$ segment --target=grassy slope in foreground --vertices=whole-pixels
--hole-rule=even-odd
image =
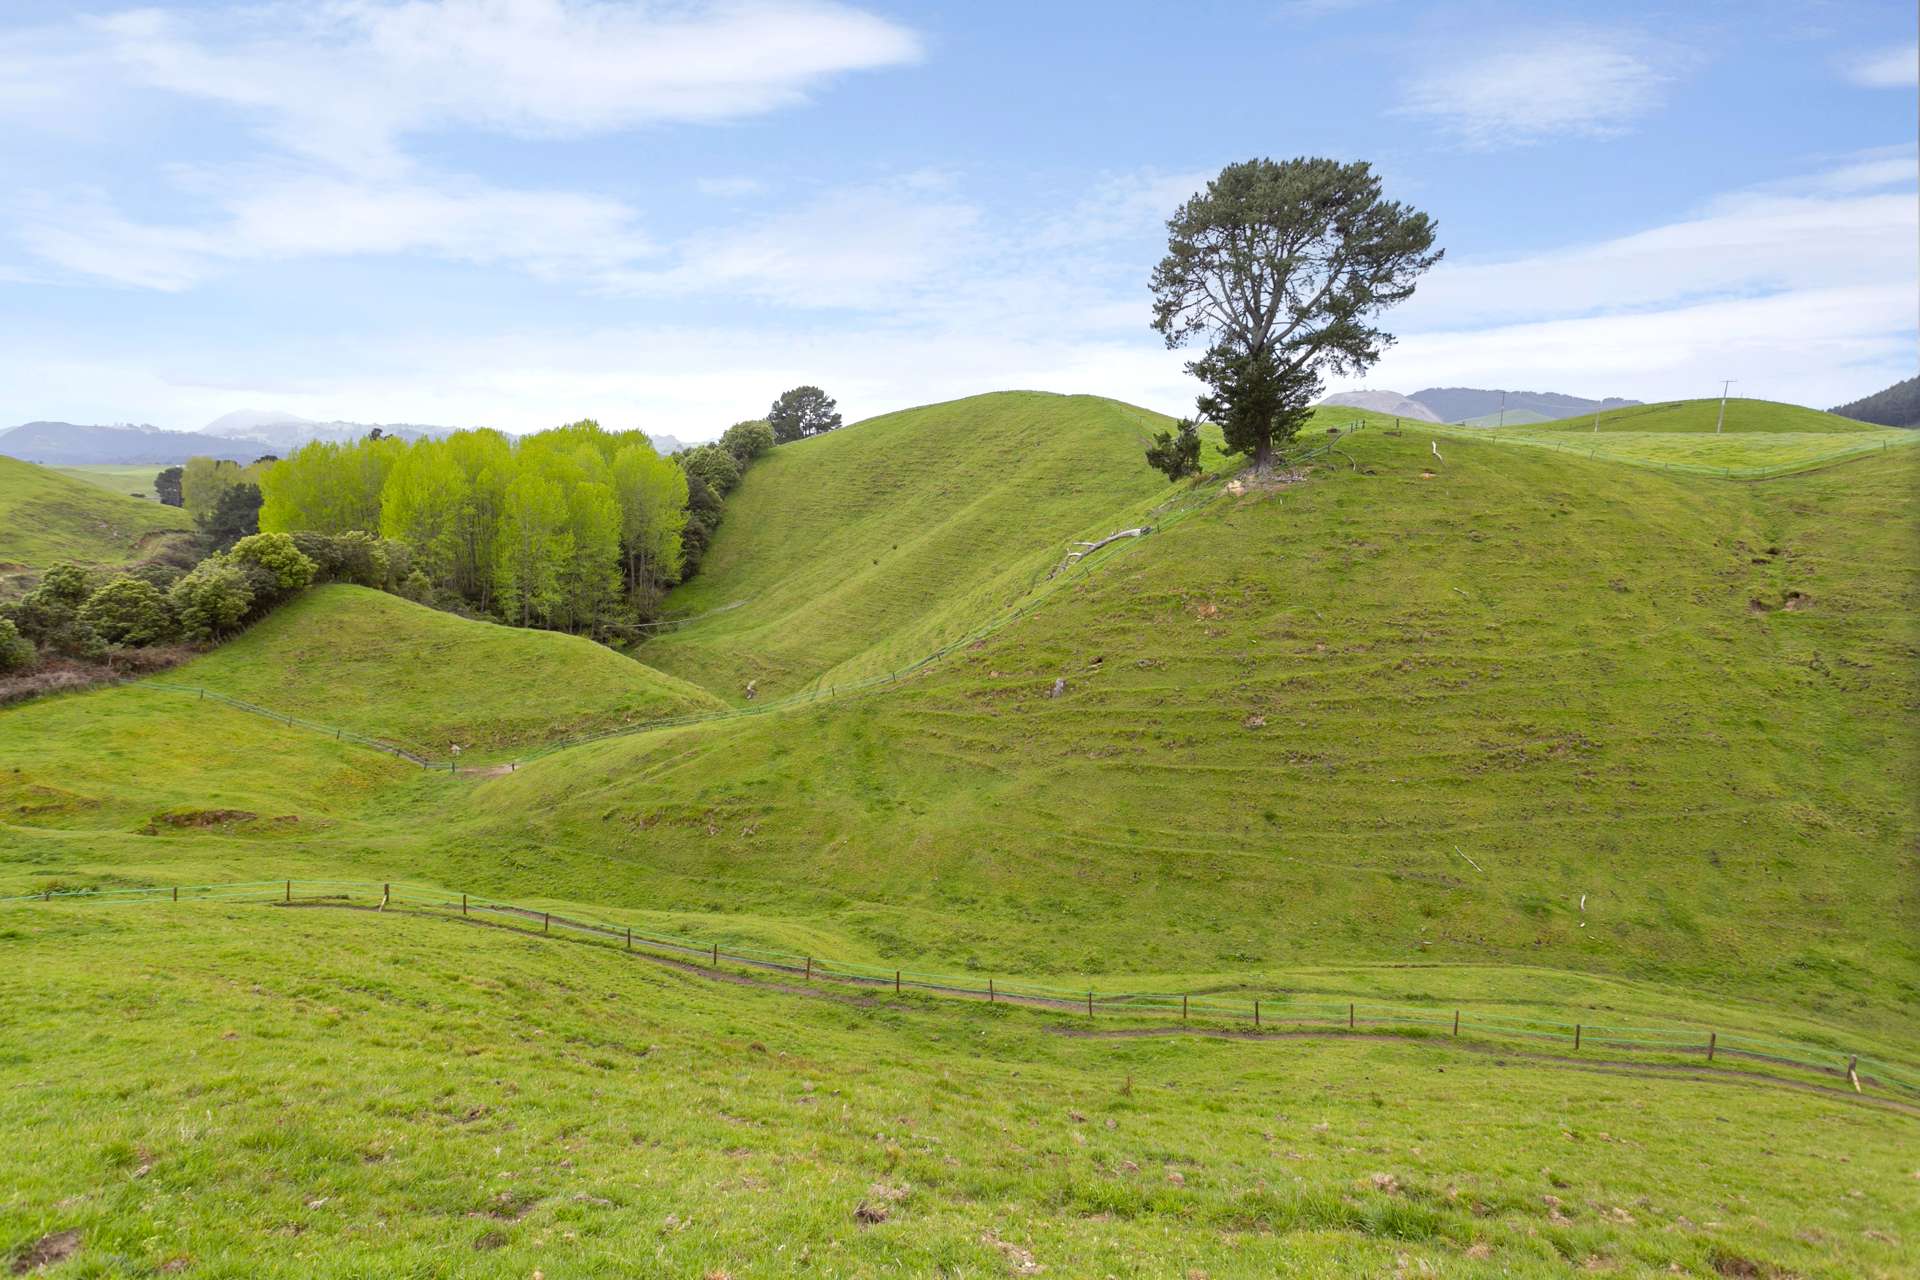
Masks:
[[[0,455],[0,571],[25,568],[38,572],[66,560],[90,564],[114,564],[134,558],[151,534],[191,529],[191,521],[184,511],[107,492],[99,486],[38,465]]]
[[[1843,1278],[1901,1275],[1914,1231],[1910,1158],[1920,1121],[1851,1098],[1717,1078],[1609,1067],[1601,1050],[1581,1060],[1381,1039],[1081,1039],[1057,1034],[1062,1018],[1001,1006],[798,999],[580,945],[400,913],[179,903],[120,908],[58,903],[0,906],[0,1132],[0,1260],[68,1231],[78,1250],[56,1273],[339,1278],[351,1276],[1002,1276],[1563,1276],[1575,1271]]]
[[[534,892],[687,912],[693,924],[913,964],[1019,973],[1243,973],[1266,966],[1369,962],[1533,964],[1686,984],[1727,997],[1789,1004],[1859,1026],[1898,1027],[1920,994],[1920,917],[1911,780],[1920,679],[1913,451],[1759,486],[1668,476],[1490,443],[1454,442],[1435,476],[1425,435],[1365,432],[1342,443],[1360,467],[1318,470],[1306,484],[1225,500],[1138,545],[1038,611],[900,689],[765,720],[716,725],[575,750],[482,786],[461,810],[469,847],[539,848],[538,877],[502,877]]]
[[[1142,409],[1095,397],[1009,391],[904,411],[778,448],[754,465],[726,507],[725,519],[698,576],[669,599],[674,613],[693,615],[743,602],[737,607],[647,643],[639,652],[646,661],[737,700],[750,679],[761,697],[786,693],[818,679],[843,680],[903,666],[987,620],[1024,593],[1066,554],[1070,539],[1103,536],[1164,484],[1140,459],[1144,444],[1169,421]]]
[[[334,585],[312,589],[231,642],[165,677],[168,682],[194,685],[385,740],[438,760],[447,756],[450,743],[484,757],[575,734],[720,708],[718,701],[701,690],[582,637],[469,620],[362,587]]]

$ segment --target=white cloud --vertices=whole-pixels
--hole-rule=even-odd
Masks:
[[[920,53],[917,37],[903,27],[831,0],[748,0],[704,5],[588,0],[339,0],[308,4],[281,1],[198,22],[145,8],[90,23],[121,70],[149,88],[226,103],[258,115],[270,135],[288,149],[357,169],[396,163],[402,137],[436,129],[470,127],[535,137],[587,135],[662,123],[723,121],[789,106],[835,74],[913,63]]]
[[[766,183],[755,177],[743,176],[707,177],[698,179],[694,185],[701,194],[724,199],[737,199],[759,194],[767,189]]]
[[[1857,85],[1870,88],[1912,88],[1920,85],[1920,44],[1910,43],[1858,57],[1845,66],[1846,77]]]
[[[1622,133],[1631,122],[1654,108],[1668,77],[1642,39],[1629,33],[1587,28],[1572,28],[1535,34],[1473,54],[1447,59],[1443,67],[1413,79],[1405,91],[1398,113],[1436,122],[1471,147],[1482,148],[1533,143],[1554,135],[1603,137]]]
[[[1748,393],[1824,406],[1911,374],[1920,278],[1920,214],[1910,149],[1850,157],[1830,171],[1721,197],[1688,218],[1623,237],[1498,261],[1447,260],[1387,322],[1402,339],[1367,377],[1368,384],[1410,391],[1435,383],[1529,387],[1650,399],[1697,395],[1717,377],[1738,377]]]
[[[75,273],[136,287],[178,292],[239,263],[303,258],[415,253],[483,265],[503,264],[547,277],[581,277],[615,271],[653,251],[627,207],[616,200],[564,192],[519,191],[453,178],[361,182],[299,173],[265,178],[250,173],[224,172],[189,175],[221,209],[217,220],[201,225],[156,225],[133,221],[96,198],[30,201],[16,215],[20,240],[43,259]]]
[[[1877,285],[1801,290],[1767,297],[1672,307],[1653,312],[1555,320],[1461,331],[1407,335],[1369,376],[1369,384],[1411,391],[1437,384],[1517,387],[1654,400],[1714,394],[1722,377],[1738,378],[1740,394],[1825,407],[1912,375],[1915,284],[1911,280]]]
[[[979,259],[978,210],[922,177],[825,191],[803,204],[732,227],[692,236],[675,248],[672,264],[656,270],[616,273],[608,278],[607,287],[639,293],[734,295],[787,306],[908,310],[921,291]]]

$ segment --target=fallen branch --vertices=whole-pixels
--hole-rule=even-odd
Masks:
[[[1152,532],[1151,525],[1121,530],[1095,542],[1075,541],[1069,544],[1083,550],[1069,552],[1065,558],[1048,576],[1050,580],[1078,560],[1117,540],[1144,536]]]

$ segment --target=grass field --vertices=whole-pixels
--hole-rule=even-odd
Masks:
[[[105,565],[131,560],[157,536],[193,528],[184,511],[105,492],[101,487],[31,463],[0,456],[0,590],[7,579],[25,572],[38,572],[63,561]]]
[[[1429,434],[1441,438],[1492,440],[1503,444],[1551,450],[1597,462],[1622,463],[1679,473],[1734,479],[1769,478],[1827,466],[1920,443],[1920,432],[1876,427],[1799,406],[1747,400],[1728,401],[1726,431],[1715,433],[1719,402],[1699,400],[1613,410],[1602,416],[1597,432],[1591,417],[1494,430],[1456,425],[1428,427]]]
[[[672,717],[722,706],[713,696],[582,637],[472,621],[365,588],[334,584],[314,590],[275,612],[240,638],[167,675],[169,683],[200,686],[244,700],[379,738],[433,759],[447,759],[450,745],[459,744],[469,762],[501,756],[559,737]]]
[[[1912,1118],[1847,1099],[1697,1072],[1641,1072],[1568,1056],[1476,1052],[1395,1039],[1070,1038],[1057,1018],[1011,1007],[798,997],[522,933],[392,913],[185,904],[124,909],[42,906],[0,908],[0,1007],[12,1032],[0,1120],[10,1138],[0,1237],[17,1259],[50,1236],[77,1249],[61,1274],[594,1276],[1171,1275],[1564,1275],[1579,1269],[1700,1275],[1897,1276],[1910,1255]]]
[[[643,660],[739,702],[750,679],[762,697],[902,666],[968,630],[1024,594],[1070,550],[1070,539],[1104,537],[1165,483],[1141,462],[1141,451],[1171,421],[1116,401],[1013,391],[900,412],[779,448],[755,464],[727,504],[726,516],[698,576],[669,596],[668,609],[685,617],[722,609],[687,631],[670,631],[640,649]]]
[[[1652,433],[1715,433],[1717,424],[1724,433],[1850,434],[1879,432],[1886,429],[1794,404],[1742,398],[1728,398],[1722,425],[1720,400],[1709,398],[1641,405],[1606,411],[1599,416],[1599,435],[1611,432]],[[1594,415],[1578,415],[1564,419],[1536,424],[1539,430],[1566,432],[1594,432]]]
[[[158,502],[155,492],[155,479],[165,467],[151,464],[128,465],[114,464],[76,464],[49,468],[61,474],[93,484],[112,492]]]
[[[1920,1064],[1920,820],[1903,763],[1920,756],[1920,564],[1913,558],[1920,451],[1903,450],[1756,485],[1626,466],[1488,439],[1362,430],[1295,483],[1226,492],[1221,473],[1180,487],[1126,480],[1140,444],[1105,402],[1019,397],[893,421],[887,455],[918,459],[853,543],[806,509],[809,494],[849,504],[874,467],[857,427],[775,453],[742,490],[705,604],[750,598],[639,650],[732,700],[755,671],[773,691],[919,654],[1021,604],[1070,537],[1122,527],[1176,497],[1194,513],[1111,549],[1025,615],[898,685],[764,715],[660,730],[552,753],[502,777],[447,776],[183,695],[129,685],[0,710],[0,891],[296,877],[423,880],[694,938],[943,973],[1275,1001],[1370,999],[1604,1024],[1712,1027]],[[1487,1047],[1390,1040],[1070,1039],[1068,1015],[950,1001],[845,1002],[713,981],[605,950],[416,916],[182,902],[178,910],[59,902],[0,905],[0,1021],[23,1032],[0,1053],[0,1125],[20,1136],[0,1201],[0,1249],[73,1228],[99,1275],[191,1258],[195,1274],[849,1274],[1019,1275],[1026,1253],[1053,1275],[1565,1274],[1572,1267],[1730,1275],[1900,1275],[1920,1227],[1911,1191],[1916,1118],[1831,1094]],[[495,724],[501,754],[605,715],[629,686],[546,637],[446,619],[332,588],[174,678],[369,731],[390,704],[422,735]],[[1032,430],[1095,490],[1022,505],[1014,488],[971,510],[939,461],[957,422],[985,442]],[[916,526],[946,530],[828,610],[782,594],[795,574],[824,591],[871,568],[865,544]],[[747,510],[791,518],[782,540],[739,527]]]

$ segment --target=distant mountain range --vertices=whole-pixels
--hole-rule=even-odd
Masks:
[[[1431,408],[1415,399],[1390,391],[1361,390],[1330,395],[1321,400],[1321,405],[1355,407],[1398,417],[1438,423],[1443,420]]]
[[[1408,397],[1392,391],[1372,390],[1339,393],[1322,399],[1321,404],[1357,407],[1401,417],[1432,422],[1492,426],[1503,420],[1508,425],[1521,425],[1637,405],[1643,402],[1623,398],[1589,399],[1565,394],[1454,387],[1424,389]]]
[[[196,455],[250,462],[266,454],[280,455],[312,440],[344,441],[362,438],[374,429],[374,425],[339,421],[320,422],[281,412],[245,410],[221,416],[198,432],[170,431],[148,425],[88,425],[36,420],[0,432],[0,455],[51,465],[177,465]],[[443,434],[450,429],[406,424],[382,425],[383,433],[410,439]]]

